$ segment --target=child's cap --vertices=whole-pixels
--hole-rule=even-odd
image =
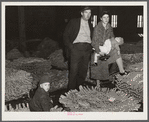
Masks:
[[[46,83],[50,83],[51,81],[50,77],[46,74],[42,76],[40,80],[39,84]]]

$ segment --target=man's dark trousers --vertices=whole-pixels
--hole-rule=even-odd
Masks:
[[[86,76],[87,76],[88,64],[90,60],[92,48],[91,44],[87,43],[75,43],[74,45],[73,43],[73,48],[71,49],[70,56],[70,68],[69,77],[68,90],[73,89],[79,89],[79,85],[82,85],[85,80]]]

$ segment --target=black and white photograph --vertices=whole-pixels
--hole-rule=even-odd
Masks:
[[[2,120],[10,121],[27,120],[107,120],[147,120],[148,107],[147,106],[148,103],[147,78],[147,2],[143,1],[133,2],[129,1],[113,2],[108,1],[104,2],[95,1],[91,2],[72,2],[68,1],[62,2],[52,2],[1,2],[1,25],[2,71],[2,80],[1,84],[2,92]]]

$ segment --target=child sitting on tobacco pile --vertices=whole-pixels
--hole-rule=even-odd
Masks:
[[[97,65],[97,61],[99,56],[99,60],[106,60],[111,56],[107,55],[110,53],[111,49],[112,49],[116,48],[117,50],[118,55],[120,55],[120,50],[119,45],[122,45],[124,43],[123,38],[119,37],[117,37],[113,40],[107,39],[104,44],[103,46],[99,46],[100,51],[104,54],[103,55],[95,53],[94,56],[94,64],[92,65]]]
[[[48,75],[43,75],[40,80],[38,88],[36,92],[35,93],[35,94],[31,100],[29,104],[30,111],[51,111],[49,110],[53,107],[52,100],[49,96],[50,83],[50,79]]]

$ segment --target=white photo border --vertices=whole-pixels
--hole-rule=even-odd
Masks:
[[[95,1],[91,2],[62,2],[58,1],[60,2],[2,2],[1,5],[1,25],[2,29],[1,33],[2,37],[1,36],[2,48],[2,74],[2,120],[9,121],[18,121],[23,120],[21,121],[32,120],[58,120],[106,120],[147,120],[148,114],[148,103],[147,99],[148,94],[147,90],[148,88],[147,80],[148,82],[147,75],[147,58],[148,54],[147,49],[147,2],[143,1],[135,2],[125,1],[127,2],[113,2],[109,1],[105,2],[99,2]],[[15,6],[13,5],[22,6],[53,6],[57,5],[64,6],[71,6],[69,5],[77,6],[81,5],[98,6],[143,6],[144,20],[144,31],[143,29],[144,35],[144,59],[143,57],[144,65],[143,63],[144,71],[143,77],[144,79],[144,84],[143,82],[144,88],[144,92],[143,90],[144,95],[143,99],[144,103],[143,108],[143,112],[79,112],[80,115],[72,116],[68,116],[68,112],[6,112],[4,111],[5,107],[4,96],[5,98],[5,7],[8,6]]]

